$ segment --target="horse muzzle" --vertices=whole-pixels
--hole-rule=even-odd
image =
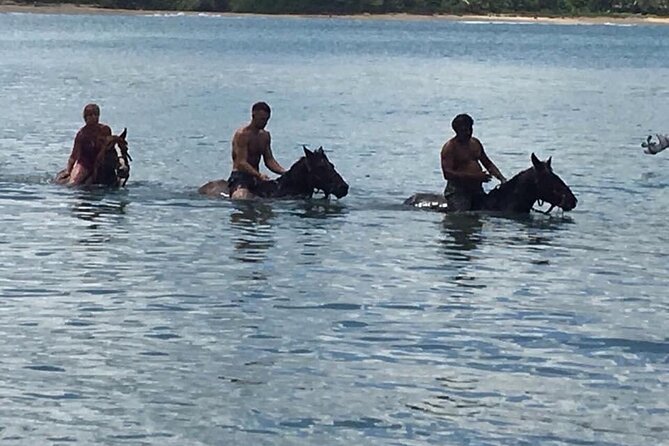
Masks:
[[[563,196],[558,206],[565,211],[569,211],[573,210],[576,206],[578,201],[575,196],[571,195],[572,196]]]
[[[331,191],[338,199],[345,197],[348,193],[349,189],[348,183],[344,183],[339,185]]]

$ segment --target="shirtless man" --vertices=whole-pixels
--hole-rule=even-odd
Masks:
[[[264,102],[257,102],[252,107],[252,118],[250,123],[236,131],[232,140],[232,157],[233,163],[232,172],[228,180],[230,199],[246,199],[253,198],[253,189],[262,181],[270,181],[269,177],[259,171],[260,158],[263,158],[265,164],[268,169],[277,174],[282,174],[286,171],[274,158],[271,148],[271,140],[270,133],[264,129],[271,115],[270,106]]]
[[[75,138],[73,148],[65,169],[57,175],[56,181],[70,185],[81,185],[92,179],[92,175],[96,158],[104,145],[108,136],[111,136],[112,132],[110,127],[104,124],[99,123],[100,109],[98,105],[94,104],[87,104],[84,109],[83,113],[83,117],[86,124],[79,130]]]
[[[492,175],[504,183],[506,179],[495,165],[487,156],[480,141],[472,136],[473,128],[473,120],[468,114],[460,114],[453,119],[452,127],[457,135],[445,143],[441,151],[441,164],[443,175],[447,182],[444,192],[449,211],[465,211],[478,209],[484,193],[482,183],[490,181]],[[488,170],[486,172],[481,168],[481,164]]]

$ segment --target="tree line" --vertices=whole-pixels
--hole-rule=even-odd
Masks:
[[[585,15],[641,14],[669,15],[669,0],[74,0],[78,4],[107,8],[159,10],[197,11],[247,13],[286,14],[357,14],[368,13],[373,14],[396,13],[429,14],[505,14]],[[17,3],[46,4],[74,3],[73,1],[47,0],[36,1],[18,0]]]

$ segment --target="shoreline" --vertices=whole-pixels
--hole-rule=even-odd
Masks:
[[[214,16],[231,17],[257,16],[272,17],[298,17],[331,18],[377,20],[404,20],[409,21],[430,20],[529,23],[574,25],[581,24],[591,25],[604,24],[631,25],[649,24],[669,25],[669,17],[647,16],[638,15],[620,16],[538,16],[510,14],[470,15],[420,15],[404,13],[377,14],[335,15],[287,14],[267,14],[187,11],[110,9],[90,6],[85,6],[69,3],[54,5],[28,5],[0,2],[0,14],[11,13],[57,14],[72,15],[151,15],[155,14],[176,15],[196,15],[205,14]]]

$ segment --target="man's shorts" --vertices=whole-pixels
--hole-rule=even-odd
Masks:
[[[228,180],[228,186],[229,194],[232,195],[237,189],[242,188],[249,190],[251,193],[256,188],[259,182],[257,178],[249,173],[238,171],[233,171],[230,176]]]
[[[469,190],[457,187],[447,183],[444,193],[449,212],[461,212],[475,210],[480,210],[482,207],[485,194],[482,188],[479,190]]]

